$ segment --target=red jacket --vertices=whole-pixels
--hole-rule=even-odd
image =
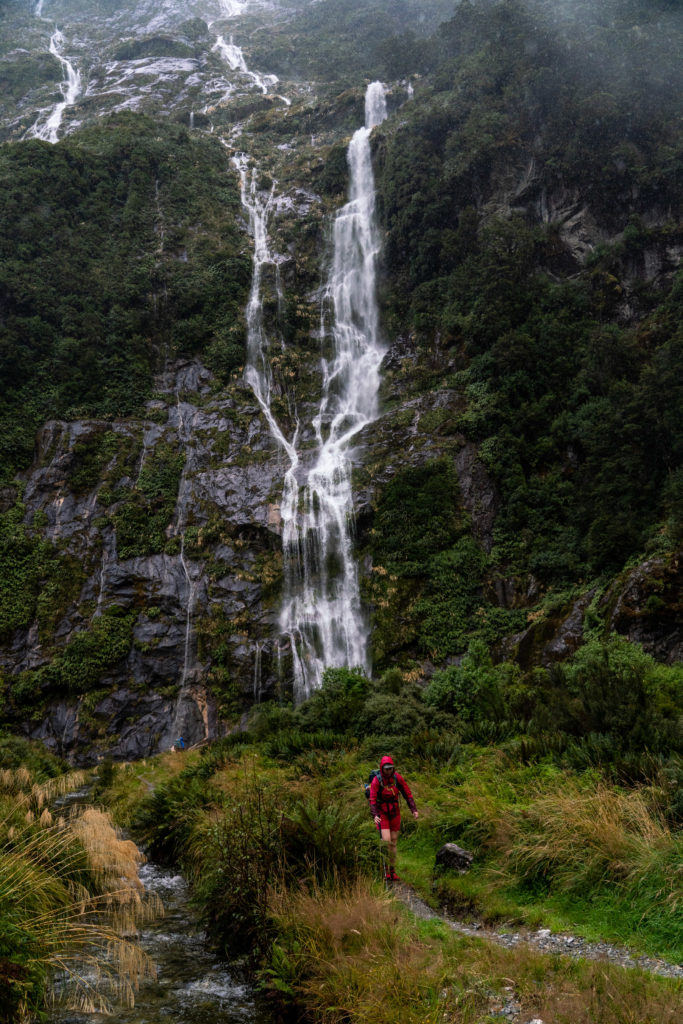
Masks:
[[[382,813],[387,817],[391,818],[400,813],[399,800],[399,793],[404,797],[411,811],[416,811],[416,805],[408,784],[398,772],[393,771],[390,784],[384,782],[384,777],[374,776],[370,788],[369,801],[371,814],[373,819]],[[387,763],[394,763],[386,756],[381,759],[380,768]]]

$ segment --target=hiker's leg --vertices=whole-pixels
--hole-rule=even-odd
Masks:
[[[395,872],[397,855],[397,841],[399,833],[398,830],[391,829],[390,834],[388,850],[389,864],[390,871]]]
[[[380,832],[384,848],[384,863],[385,869],[389,874],[391,870],[391,831],[389,827],[384,827],[384,822],[382,822],[382,826]]]

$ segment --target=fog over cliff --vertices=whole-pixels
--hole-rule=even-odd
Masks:
[[[320,685],[325,669],[360,666],[372,675],[396,668],[421,685],[475,648],[525,674],[564,661],[593,635],[624,634],[665,663],[680,661],[681,454],[682,68],[683,11],[673,2],[549,0],[354,2],[40,0],[2,4],[0,22],[0,374],[0,662],[6,722],[73,758],[141,756],[169,746],[180,731],[194,742],[239,726],[254,702],[299,700]]]

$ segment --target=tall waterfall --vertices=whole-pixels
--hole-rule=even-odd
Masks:
[[[27,139],[33,137],[53,143],[57,143],[64,112],[67,107],[74,105],[81,92],[81,74],[68,59],[62,55],[61,50],[65,43],[64,37],[60,30],[56,28],[50,39],[49,51],[61,63],[63,74],[63,79],[59,87],[62,97],[62,101],[57,103],[45,123],[40,125],[40,117],[26,134]],[[35,13],[37,17],[41,17],[42,6],[40,3]]]
[[[364,127],[357,130],[349,144],[350,196],[334,222],[334,256],[325,295],[323,322],[331,312],[331,353],[321,361],[323,384],[321,403],[312,424],[317,442],[315,459],[301,489],[295,480],[294,465],[286,477],[281,508],[285,580],[285,593],[280,621],[281,632],[290,639],[293,657],[295,699],[303,699],[320,684],[325,667],[358,666],[368,670],[367,629],[361,606],[358,572],[353,550],[353,503],[351,483],[351,446],[356,435],[376,417],[379,370],[384,351],[380,341],[376,290],[376,260],[380,246],[375,219],[375,191],[370,148],[370,131],[386,117],[385,89],[378,81],[367,87]]]

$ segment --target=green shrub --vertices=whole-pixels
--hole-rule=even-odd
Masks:
[[[363,825],[367,821],[366,817],[358,814],[349,814],[346,805],[328,801],[320,791],[316,796],[297,802],[283,818],[282,827],[283,856],[287,870],[295,873],[299,878],[304,872],[321,882],[333,878],[351,879],[373,866],[377,858],[377,845],[374,838]]]
[[[299,717],[307,729],[327,729],[340,733],[353,732],[362,716],[366,698],[371,687],[371,682],[360,669],[330,668],[323,673],[323,684],[299,710]]]
[[[200,810],[216,799],[217,795],[204,778],[194,776],[191,772],[181,772],[178,776],[159,786],[137,806],[133,822],[133,830],[147,846],[152,858],[166,864],[171,864],[182,860],[193,833],[193,827]]]
[[[494,666],[486,646],[480,641],[475,641],[470,646],[467,654],[459,665],[455,665],[434,674],[425,692],[425,702],[452,714],[464,722],[485,720],[500,721],[508,716],[507,691],[519,675],[519,669],[510,662]]]
[[[330,750],[340,746],[342,741],[338,733],[328,730],[318,730],[312,731],[293,728],[280,731],[262,741],[262,750],[268,756],[278,760],[290,761],[303,752],[315,749],[322,750]]]
[[[659,665],[637,645],[615,636],[605,642],[590,640],[566,663],[557,666],[547,677],[547,689],[539,691],[535,717],[530,726],[533,731],[550,724],[573,737],[603,737],[598,742],[603,750],[660,753],[683,750],[683,689],[681,668]]]

